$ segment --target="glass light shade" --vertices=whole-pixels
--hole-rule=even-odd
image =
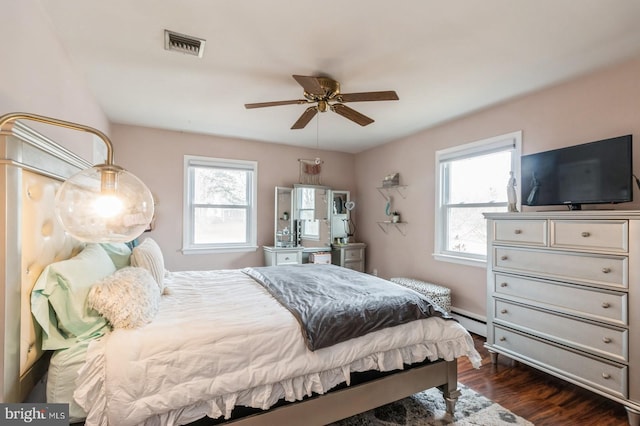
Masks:
[[[78,240],[88,242],[128,242],[142,234],[152,220],[154,212],[154,201],[151,193],[144,183],[134,175],[115,165],[98,165],[74,175],[64,182],[57,192],[55,203],[56,215],[67,232]]]

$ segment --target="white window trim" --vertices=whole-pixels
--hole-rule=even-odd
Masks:
[[[187,255],[192,254],[205,254],[220,253],[243,252],[254,251],[258,249],[257,242],[257,185],[258,165],[257,161],[227,159],[188,155],[184,155],[183,180],[184,184],[183,219],[183,234],[182,253]],[[207,166],[218,167],[236,168],[253,171],[252,178],[250,200],[251,205],[249,217],[249,238],[247,243],[234,244],[208,245],[194,245],[192,236],[193,228],[191,209],[191,203],[193,191],[193,183],[189,177],[189,170],[190,166],[199,164]]]
[[[488,153],[494,150],[500,150],[510,146],[514,146],[514,152],[512,156],[512,170],[517,183],[520,184],[520,166],[522,131],[517,131],[457,146],[437,151],[435,157],[435,181],[436,189],[434,225],[435,229],[434,236],[434,250],[433,257],[437,260],[450,262],[486,268],[486,256],[470,255],[443,250],[446,242],[442,204],[443,197],[442,184],[443,174],[441,163],[452,159],[462,159],[468,156],[473,156],[483,153]],[[517,206],[520,211],[520,202],[518,198]],[[507,184],[505,180],[505,191]]]

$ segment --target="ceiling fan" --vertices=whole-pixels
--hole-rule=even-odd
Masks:
[[[318,112],[324,112],[330,110],[360,125],[365,126],[374,122],[374,120],[345,105],[343,105],[347,102],[382,101],[399,99],[395,91],[386,91],[351,93],[346,94],[340,93],[340,83],[328,77],[322,77],[293,75],[292,77],[304,88],[304,99],[291,100],[245,104],[246,109],[296,104],[315,104],[308,107],[290,129],[303,129]]]

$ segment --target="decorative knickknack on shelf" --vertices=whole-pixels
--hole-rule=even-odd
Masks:
[[[516,180],[513,171],[509,171],[510,176],[507,187],[508,208],[508,212],[518,212],[517,205],[517,196],[515,187],[516,185]]]
[[[377,224],[386,234],[389,226],[396,228],[402,235],[406,235],[405,229],[407,222],[402,221],[401,218],[400,212],[394,209],[392,193],[396,193],[401,196],[402,200],[406,198],[405,190],[407,186],[405,185],[400,185],[399,178],[399,173],[394,173],[384,177],[381,187],[377,187],[378,192],[382,195],[386,202],[384,214],[388,218],[383,221],[378,221]]]
[[[382,187],[385,188],[397,186],[399,185],[399,173],[396,173],[385,176],[382,183]]]

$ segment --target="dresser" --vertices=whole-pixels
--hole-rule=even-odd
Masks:
[[[270,266],[285,265],[298,264],[302,263],[302,259],[303,247],[300,246],[296,247],[283,247],[263,246],[265,266]]]
[[[365,253],[366,243],[349,243],[340,245],[334,244],[332,247],[332,264],[338,265],[347,268],[361,272],[365,272]]]
[[[630,425],[640,425],[640,211],[601,211],[510,213],[487,213],[487,340],[486,345],[495,364],[500,354],[542,370],[623,404],[627,410]]]

